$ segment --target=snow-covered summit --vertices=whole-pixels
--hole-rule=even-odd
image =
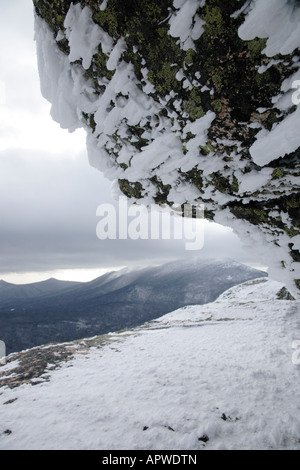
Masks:
[[[68,344],[33,350],[8,357],[7,364],[0,369],[1,400],[0,449],[128,449],[161,450],[244,449],[300,449],[299,368],[299,355],[294,348],[299,337],[299,301],[277,300],[277,293],[283,285],[273,281],[258,279],[230,289],[213,303],[202,306],[190,306],[164,316],[139,328]],[[40,359],[47,354],[49,363],[31,383],[26,375],[25,359],[26,353]]]

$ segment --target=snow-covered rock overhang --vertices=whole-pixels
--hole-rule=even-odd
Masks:
[[[224,225],[231,226],[242,239],[257,252],[269,267],[270,276],[286,284],[294,294],[300,286],[299,252],[300,242],[299,198],[300,112],[300,6],[297,0],[167,0],[105,1],[85,0],[77,1],[33,0],[36,14],[35,29],[42,94],[52,103],[51,114],[54,119],[71,132],[80,126],[86,130],[90,164],[104,173],[130,200],[148,204],[154,203],[173,205],[204,204],[206,217]]]

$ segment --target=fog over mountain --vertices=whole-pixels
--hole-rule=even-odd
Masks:
[[[54,279],[29,285],[14,285],[0,281],[0,326],[1,338],[6,344],[8,354],[51,342],[69,341],[122,329],[134,327],[181,307],[188,305],[203,304],[213,301],[228,288],[254,278],[262,277],[267,274],[230,260],[213,261],[196,258],[194,261],[178,261],[159,266],[133,270],[126,269],[116,272],[108,273],[90,282],[80,283],[58,281]]]

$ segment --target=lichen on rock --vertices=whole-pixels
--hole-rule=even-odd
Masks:
[[[277,0],[267,3],[262,0],[137,0],[79,1],[33,0],[36,14],[36,34],[42,91],[52,104],[52,117],[70,130],[83,126],[86,130],[90,163],[116,182],[121,192],[133,201],[174,205],[205,203],[205,212],[212,220],[232,227],[246,242],[252,240],[263,261],[270,266],[270,275],[287,283],[290,290],[298,290],[300,276],[299,167],[300,142],[299,131],[300,108],[292,101],[293,84],[300,79],[300,10],[298,2]]]

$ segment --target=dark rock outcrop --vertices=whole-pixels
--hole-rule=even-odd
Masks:
[[[219,223],[230,226],[244,239],[261,251],[262,258],[270,267],[273,278],[286,281],[292,291],[299,286],[299,236],[300,232],[299,197],[300,148],[294,136],[297,118],[299,124],[299,108],[291,98],[300,63],[299,40],[296,48],[291,42],[276,44],[274,29],[259,28],[253,38],[249,32],[261,3],[250,0],[188,0],[135,0],[79,1],[34,0],[37,22],[37,37],[43,94],[53,103],[52,116],[67,128],[86,127],[90,162],[118,183],[120,190],[133,201],[173,205],[205,203],[205,216]],[[293,31],[300,13],[299,2],[285,0],[279,9],[278,2],[269,3],[269,19],[261,17],[262,24],[273,23],[272,10],[277,9],[281,19],[280,28]],[[60,62],[54,82],[49,59],[50,30],[52,37],[52,46]],[[61,85],[68,67],[68,88],[74,87],[69,96]],[[65,113],[68,106],[73,107],[73,117],[66,119]],[[75,42],[74,33],[82,46],[86,42],[81,52]],[[53,85],[51,92],[45,84],[51,77]],[[64,111],[59,110],[58,99]],[[90,57],[86,54],[90,45]]]

